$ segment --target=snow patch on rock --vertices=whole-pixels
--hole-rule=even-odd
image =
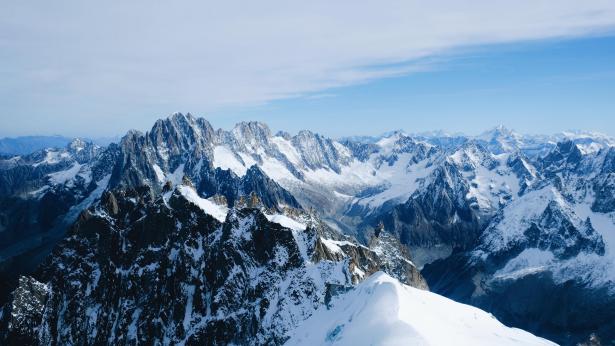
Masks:
[[[206,199],[200,197],[196,191],[191,187],[183,185],[179,185],[178,188],[179,192],[189,201],[197,206],[201,209],[207,214],[212,216],[220,222],[224,222],[228,213],[228,208],[224,207]]]

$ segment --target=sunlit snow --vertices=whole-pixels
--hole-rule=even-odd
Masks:
[[[433,293],[406,286],[384,273],[378,272],[349,292],[334,300],[330,309],[322,307],[295,330],[288,333],[291,337],[286,345],[478,345],[556,345],[519,329],[506,327],[490,314],[477,308],[458,303]]]

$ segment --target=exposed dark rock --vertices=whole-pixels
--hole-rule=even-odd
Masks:
[[[11,303],[6,305],[0,309],[0,340],[3,340],[3,344],[12,345],[38,345],[38,334],[43,331],[40,331],[44,308],[50,293],[47,285],[41,283],[30,277],[21,276],[18,285],[12,294]]]

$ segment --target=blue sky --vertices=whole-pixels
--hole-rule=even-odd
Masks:
[[[442,57],[431,63],[429,70],[395,78],[387,78],[350,87],[336,88],[306,96],[271,102],[263,105],[212,112],[208,117],[213,124],[222,127],[231,127],[234,123],[247,119],[266,121],[272,128],[293,131],[308,128],[333,136],[359,134],[372,135],[395,129],[402,129],[409,132],[418,132],[442,129],[452,132],[476,134],[500,124],[527,134],[544,133],[548,134],[571,129],[591,130],[615,135],[615,35],[585,38],[550,40],[542,40],[534,42],[476,47]]]
[[[438,129],[475,134],[500,123],[524,133],[552,133],[568,129],[595,130],[615,136],[615,2],[602,0],[519,0],[511,3],[485,0],[424,2],[411,0],[388,0],[369,2],[315,0],[301,3],[272,0],[257,2],[215,2],[186,0],[179,3],[153,3],[143,0],[88,4],[70,0],[9,2],[0,3],[0,126],[0,136],[51,134],[94,137],[120,135],[131,129],[147,130],[155,120],[176,111],[207,117],[214,126],[228,128],[238,121],[255,120],[267,122],[272,129],[293,132],[306,128],[331,136],[375,134],[394,129],[418,132]]]

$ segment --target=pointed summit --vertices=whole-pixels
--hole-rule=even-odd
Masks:
[[[232,135],[237,141],[245,146],[254,148],[262,146],[266,146],[271,136],[271,132],[269,128],[265,123],[254,121],[248,122],[241,122],[235,125],[232,131]]]
[[[487,141],[491,140],[495,138],[504,138],[519,139],[522,137],[516,132],[506,127],[502,124],[499,124],[491,129],[484,132],[477,136],[476,139],[486,140]]]
[[[74,152],[79,152],[84,149],[88,143],[84,140],[80,138],[75,138],[67,145],[68,149]]]
[[[523,145],[523,136],[522,136],[514,131],[507,128],[501,124],[473,138],[494,154],[509,153],[518,151]]]

